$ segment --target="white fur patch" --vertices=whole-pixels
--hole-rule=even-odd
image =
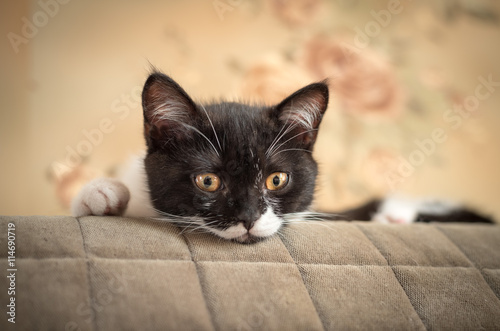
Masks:
[[[235,239],[245,236],[248,232],[246,228],[244,227],[243,223],[237,223],[239,224],[230,227],[224,230],[219,230],[208,226],[204,227],[214,234],[220,237],[228,240]]]
[[[214,234],[222,238],[230,240],[233,239],[240,241],[245,241],[248,237],[249,234],[258,237],[262,238],[271,236],[278,231],[282,224],[282,220],[275,214],[271,207],[268,207],[267,211],[257,220],[252,228],[248,230],[244,227],[243,223],[239,223],[224,230],[220,230],[206,226],[206,230],[207,229]]]
[[[392,223],[407,224],[415,222],[418,214],[420,213],[424,213],[440,215],[446,214],[459,207],[459,204],[453,202],[429,199],[415,199],[399,196],[392,196],[385,199],[374,216],[372,220],[379,223]]]
[[[131,217],[155,217],[159,216],[152,204],[150,196],[146,173],[144,165],[144,155],[140,155],[132,158],[119,176],[121,180],[129,189],[131,194],[127,209],[124,216]]]
[[[250,229],[249,233],[257,237],[266,237],[270,236],[274,234],[278,231],[282,224],[282,220],[276,215],[271,207],[268,207],[265,213],[255,222],[254,226]]]

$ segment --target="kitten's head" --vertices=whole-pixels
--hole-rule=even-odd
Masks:
[[[155,71],[147,80],[143,91],[144,131],[148,149],[145,164],[152,203],[161,214],[169,217],[181,225],[193,225],[209,231],[223,238],[249,243],[275,234],[283,224],[283,215],[307,210],[312,201],[318,167],[312,156],[312,151],[319,125],[328,103],[328,86],[324,83],[317,83],[306,86],[274,106],[254,106],[238,103],[225,102],[209,104],[196,104],[180,86],[168,76]]]

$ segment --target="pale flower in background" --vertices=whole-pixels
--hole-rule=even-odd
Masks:
[[[329,78],[333,97],[338,98],[345,112],[370,119],[392,119],[400,115],[404,109],[405,98],[401,86],[396,77],[395,71],[388,61],[378,54],[370,50],[362,50],[354,49],[346,43],[325,38],[317,37],[310,41],[306,46],[304,59],[306,67],[317,80]]]
[[[69,210],[72,200],[84,185],[93,179],[103,175],[102,173],[96,170],[81,164],[65,172],[58,175],[54,173],[50,173],[50,178],[53,182],[55,186],[55,191],[58,202],[67,210]]]

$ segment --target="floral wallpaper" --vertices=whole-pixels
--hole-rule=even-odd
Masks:
[[[330,87],[330,105],[322,122],[314,153],[321,167],[315,206],[323,210],[336,210],[358,204],[374,197],[396,193],[442,197],[460,200],[500,218],[500,205],[497,198],[500,194],[500,117],[499,106],[500,59],[500,2],[492,0],[231,0],[141,1],[95,1],[68,2],[34,35],[18,46],[19,56],[7,45],[10,56],[22,64],[23,75],[13,70],[9,79],[25,85],[26,113],[19,113],[17,130],[24,130],[23,140],[12,138],[13,150],[30,150],[29,155],[18,162],[26,171],[4,177],[10,187],[22,182],[27,192],[16,198],[9,194],[0,195],[0,201],[10,213],[67,214],[71,199],[85,182],[96,176],[114,175],[130,154],[144,148],[140,92],[151,63],[171,75],[198,101],[221,98],[273,104],[311,82],[326,80]],[[28,19],[42,9],[37,3],[27,1],[10,17],[10,31],[22,33],[22,16]],[[73,155],[78,147],[89,144],[88,132],[94,132],[103,120],[111,120],[112,132],[105,133],[86,155]],[[70,170],[58,174],[53,164],[61,164]],[[1,100],[16,94],[8,92]]]

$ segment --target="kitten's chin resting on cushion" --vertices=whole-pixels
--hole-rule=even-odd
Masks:
[[[278,232],[284,221],[275,214],[270,206],[266,211],[249,229],[241,222],[232,226],[225,230],[220,230],[209,227],[207,229],[216,235],[225,239],[233,240],[242,243],[253,243],[273,235]]]

